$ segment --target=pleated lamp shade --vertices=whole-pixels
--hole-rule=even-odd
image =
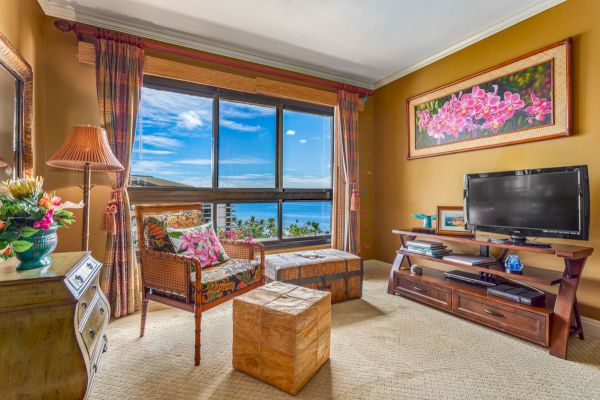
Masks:
[[[86,162],[90,162],[90,169],[94,171],[120,171],[124,169],[122,165],[111,150],[105,130],[101,128],[87,125],[78,125],[72,127],[69,135],[62,147],[51,157],[47,164],[55,167],[74,170],[83,170]]]

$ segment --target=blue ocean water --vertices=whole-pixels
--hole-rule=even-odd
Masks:
[[[326,232],[331,232],[331,202],[313,201],[304,201],[302,202],[284,202],[282,211],[283,225],[284,230],[288,226],[296,222],[302,225],[306,222],[319,222],[321,231]],[[234,206],[235,212],[235,216],[240,219],[247,219],[253,216],[258,219],[277,218],[277,203],[236,203]]]

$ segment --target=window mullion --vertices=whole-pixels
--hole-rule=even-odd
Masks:
[[[282,191],[283,187],[283,104],[281,103],[277,105],[276,121],[277,125],[276,134],[276,188]]]
[[[218,158],[219,136],[219,96],[217,90],[213,95],[213,147],[212,152],[213,156],[212,165],[212,190],[215,191],[218,189],[218,166],[219,162]]]

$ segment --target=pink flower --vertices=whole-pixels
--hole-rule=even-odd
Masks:
[[[482,126],[483,129],[491,129],[495,134],[499,128],[505,123],[507,118],[506,114],[498,113],[496,113],[486,120]]]
[[[425,110],[421,111],[417,111],[417,115],[419,119],[418,126],[423,129],[427,127],[427,125],[431,118],[430,119],[430,114],[429,110]]]
[[[546,114],[552,113],[552,102],[551,102],[544,98],[538,98],[532,91],[531,95],[532,105],[527,107],[525,110],[529,117],[528,120],[529,124],[533,124],[534,119],[540,122],[544,121]]]
[[[251,236],[249,236],[245,239],[249,242],[253,241],[253,237]]]
[[[39,220],[34,223],[34,228],[44,230],[48,230],[53,223],[53,217],[54,209],[49,209],[45,216],[41,219]]]
[[[514,112],[524,107],[525,103],[520,99],[520,95],[517,93],[512,93],[507,90],[504,94],[504,102],[506,105],[505,109],[509,116],[509,118],[513,116]]]

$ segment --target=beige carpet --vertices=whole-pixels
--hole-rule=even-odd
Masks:
[[[388,269],[376,264],[365,264],[364,299],[333,305],[331,358],[296,398],[305,399],[600,399],[600,339],[570,340],[569,362],[550,356],[545,349],[460,319],[399,297],[386,294]],[[287,399],[292,397],[270,386],[231,369],[231,302],[206,312],[202,322],[202,363],[198,368],[193,366],[193,335],[194,327],[192,314],[161,306],[152,307],[148,317],[145,339],[138,339],[139,314],[111,322],[108,330],[109,350],[103,357],[91,397],[95,400],[106,399]]]

